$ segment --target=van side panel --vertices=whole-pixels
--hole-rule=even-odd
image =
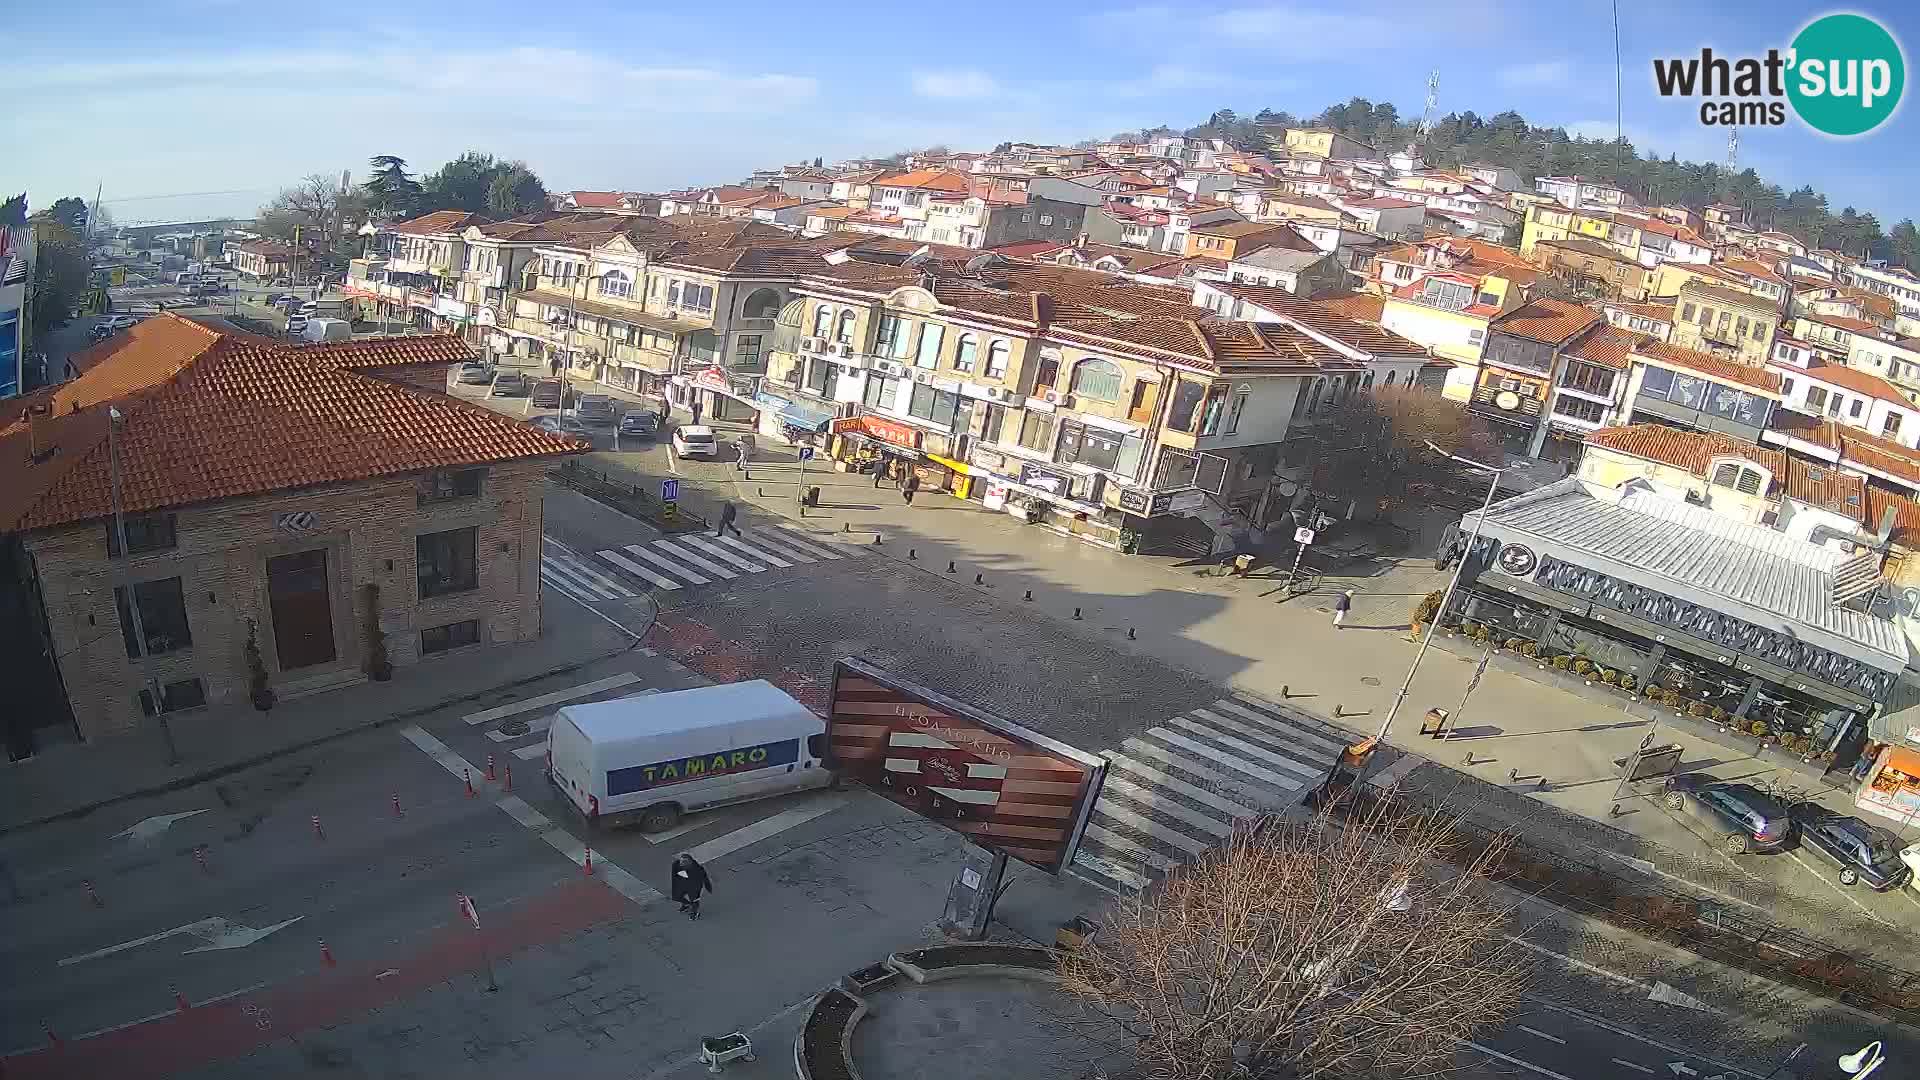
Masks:
[[[595,781],[600,777],[594,746],[571,721],[563,708],[555,717],[549,728],[548,750],[552,763],[552,782],[583,813],[589,812],[591,804],[590,796],[605,801],[604,789]]]

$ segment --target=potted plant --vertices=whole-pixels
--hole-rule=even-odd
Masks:
[[[1415,637],[1420,637],[1425,626],[1433,621],[1438,614],[1442,593],[1434,590],[1422,598],[1415,606],[1410,619],[1412,632]]]
[[[1572,665],[1573,658],[1567,654],[1555,655],[1551,662],[1554,668],[1563,671],[1569,670]]]
[[[1525,642],[1517,636],[1513,636],[1506,639],[1503,643],[1503,647],[1509,650],[1515,651],[1519,651]]]
[[[1538,659],[1541,654],[1541,646],[1536,642],[1524,642],[1520,647],[1520,651],[1522,655],[1530,659]]]
[[[1620,679],[1619,673],[1611,669],[1603,668],[1599,670],[1599,678],[1606,686],[1618,686]]]
[[[1765,738],[1769,733],[1768,725],[1763,721],[1755,720],[1750,723],[1748,729],[1750,734],[1755,737],[1760,738]]]
[[[379,587],[377,583],[369,583],[363,588],[364,602],[364,632],[367,644],[367,657],[364,670],[372,680],[384,682],[392,678],[393,668],[385,643],[385,633],[380,629],[379,608]]]
[[[1594,672],[1594,666],[1591,661],[1583,657],[1577,659],[1573,662],[1572,667],[1575,673],[1584,677],[1589,676]]]
[[[1619,676],[1619,684],[1621,689],[1630,692],[1634,692],[1638,690],[1638,679],[1634,674],[1626,673]]]
[[[247,621],[247,635],[243,650],[249,676],[250,700],[256,709],[264,712],[272,709],[278,698],[268,682],[268,673],[257,640],[257,629],[255,621],[249,617]]]

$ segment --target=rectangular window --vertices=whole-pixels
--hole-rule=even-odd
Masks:
[[[419,595],[422,599],[477,589],[477,526],[417,536],[417,575]]]
[[[482,480],[486,469],[447,470],[431,473],[422,478],[418,494],[418,503],[425,504],[477,497],[481,494]]]
[[[1017,442],[1020,446],[1045,454],[1051,454],[1053,443],[1054,418],[1051,414],[1028,411],[1024,414]]]
[[[1051,215],[1041,214],[1039,220],[1039,224],[1043,226],[1051,226],[1053,222]]]
[[[1110,471],[1118,470],[1124,438],[1120,434],[1088,426],[1075,421],[1065,421],[1060,424],[1059,452],[1057,460],[1066,463],[1075,463]]]
[[[1596,424],[1602,422],[1608,409],[1604,405],[1582,399],[1560,396],[1555,399],[1553,410],[1554,414]]]
[[[123,515],[123,519],[128,549],[135,554],[173,549],[177,543],[175,514],[170,513]],[[107,521],[107,548],[109,557],[120,557],[119,535],[113,521]]]
[[[1855,398],[1851,400],[1849,415],[1851,418],[1858,419],[1863,415],[1864,399],[1860,398]]]
[[[186,709],[202,707],[206,704],[204,683],[198,678],[191,678],[165,684],[160,687],[160,706],[156,709],[150,689],[142,689],[139,693],[139,702],[143,715],[152,716],[162,713],[172,713]]]
[[[477,644],[479,640],[479,620],[467,620],[460,622],[421,630],[421,655],[431,655],[464,646]]]
[[[1233,434],[1237,432],[1240,421],[1249,397],[1248,393],[1244,391],[1234,393],[1227,415],[1225,430],[1227,434]]]
[[[1837,418],[1841,415],[1845,399],[1843,395],[1836,393],[1828,397],[1827,408],[1827,415]]]
[[[1790,397],[1793,393],[1795,384],[1793,378],[1783,378],[1782,385],[1782,393],[1783,397]]]
[[[901,320],[890,314],[883,314],[878,324],[875,351],[876,355],[891,356],[896,342],[904,328]]]
[[[873,408],[891,411],[895,408],[898,380],[876,375],[868,375],[863,400],[866,405]]]
[[[743,335],[736,340],[736,366],[744,370],[755,371],[759,369],[761,356],[762,335]]]
[[[1750,336],[1756,340],[1766,340],[1770,335],[1771,325],[1762,321],[1756,320],[1750,324]]]
[[[1710,326],[1713,318],[1713,310],[1702,305],[1698,311],[1696,321],[1699,325],[1706,326]]]
[[[1562,375],[1562,385],[1569,388],[1596,395],[1607,395],[1611,393],[1613,382],[1612,372],[1596,365],[1577,361],[1569,361]]]
[[[1735,337],[1738,338],[1747,336],[1749,320],[1745,317],[1739,317],[1735,325]]]
[[[1881,433],[1883,437],[1894,437],[1899,433],[1903,420],[1903,414],[1897,413],[1889,413],[1883,422]]]
[[[933,369],[937,367],[939,354],[943,339],[944,327],[933,323],[923,323],[914,362],[916,368]]]
[[[1174,430],[1188,433],[1192,432],[1197,421],[1200,404],[1206,393],[1205,385],[1190,380],[1182,379],[1177,381],[1167,424]]]
[[[145,640],[145,655],[160,655],[191,647],[192,640],[186,611],[181,577],[135,583],[132,587]],[[116,587],[114,593],[127,656],[132,659],[140,656],[140,642],[133,631],[133,612],[128,608],[126,588]]]
[[[1806,405],[1816,412],[1822,410],[1826,404],[1828,396],[1828,392],[1825,388],[1817,386],[1810,386],[1806,394]]]

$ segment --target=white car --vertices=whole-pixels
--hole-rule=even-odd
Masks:
[[[674,456],[679,459],[694,457],[715,458],[718,454],[717,438],[713,429],[703,425],[689,425],[676,428],[671,437],[671,445]]]
[[[1909,878],[1908,887],[1920,893],[1920,842],[1900,850],[1899,859],[1913,871],[1913,876]]]

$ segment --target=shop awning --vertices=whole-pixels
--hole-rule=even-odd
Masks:
[[[780,417],[783,423],[812,432],[823,432],[835,417],[832,411],[763,392],[756,395],[756,403]]]

